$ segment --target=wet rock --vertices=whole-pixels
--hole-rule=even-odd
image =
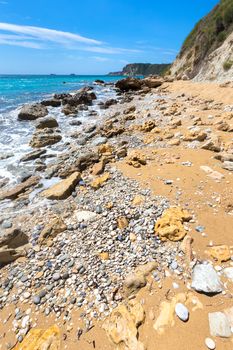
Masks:
[[[143,81],[139,79],[133,78],[127,78],[120,80],[115,84],[116,88],[120,89],[120,91],[124,92],[131,91],[135,91],[140,90],[143,84]]]
[[[39,238],[39,243],[43,244],[47,242],[48,240],[50,241],[60,233],[66,230],[67,228],[67,227],[63,220],[59,217],[58,217],[54,219],[47,225],[45,227],[41,232]]]
[[[208,314],[209,322],[210,334],[213,336],[221,337],[226,338],[231,337],[231,329],[230,324],[227,317],[224,313],[220,312],[213,312],[215,313],[210,313]]]
[[[19,195],[23,193],[32,187],[36,186],[39,182],[40,181],[40,177],[36,176],[32,176],[25,181],[8,190],[4,192],[0,193],[0,198],[1,200],[6,199],[16,199]]]
[[[45,100],[40,103],[44,106],[58,107],[61,106],[61,100],[57,99],[53,98],[55,99]]]
[[[24,162],[30,161],[38,158],[42,155],[46,153],[46,150],[44,149],[40,149],[42,150],[36,150],[31,152],[27,154],[21,158],[21,161]]]
[[[18,115],[18,119],[21,120],[35,120],[39,118],[45,117],[48,113],[48,111],[46,107],[38,103],[39,104],[34,104],[30,105],[30,104],[23,106]]]
[[[182,209],[178,207],[173,207],[175,208],[170,208],[165,211],[164,212],[161,218],[157,220],[155,227],[155,233],[159,236],[162,241],[170,240],[171,241],[178,241],[183,239],[187,233],[185,229],[184,230],[183,222],[191,220],[192,216],[185,210]]]
[[[30,142],[30,146],[33,148],[40,148],[58,143],[62,138],[62,136],[58,133],[53,132],[53,130],[47,128],[45,129],[36,130]]]
[[[200,292],[208,294],[215,294],[220,293],[223,291],[223,287],[218,275],[212,265],[208,264],[197,264],[194,268],[193,270],[191,287],[198,292]]]
[[[15,260],[20,257],[24,256],[27,254],[28,244],[29,243],[27,235],[17,228],[12,228],[14,229],[7,230],[3,232],[0,232],[0,263],[4,264],[9,263]]]
[[[37,121],[36,126],[37,129],[54,128],[58,127],[59,126],[57,120],[54,118],[50,116],[49,117],[41,118]]]
[[[72,193],[74,191],[75,187],[81,178],[81,176],[79,172],[75,172],[67,178],[68,179],[63,180],[57,184],[54,185],[50,188],[42,193],[43,196],[49,199],[55,199],[59,200],[68,198]]]

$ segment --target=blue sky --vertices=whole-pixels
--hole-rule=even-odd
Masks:
[[[137,62],[160,63],[172,62],[177,54],[185,38],[197,21],[210,11],[219,2],[215,0],[81,0],[0,0],[0,74],[47,74],[51,73],[62,74],[103,74],[121,69],[125,64]]]

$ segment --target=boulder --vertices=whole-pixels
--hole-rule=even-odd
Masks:
[[[30,142],[30,146],[33,148],[39,148],[55,144],[59,142],[62,138],[61,134],[53,132],[54,131],[48,128],[47,128],[45,129],[40,129],[35,131]]]
[[[40,177],[36,176],[31,176],[25,181],[17,185],[11,189],[7,190],[4,192],[0,194],[0,198],[1,200],[8,199],[15,199],[21,194],[28,190],[30,187],[34,187],[35,186],[39,183],[40,179]]]
[[[223,291],[223,287],[218,275],[212,265],[208,264],[198,264],[194,267],[192,277],[192,282],[191,286],[195,291],[204,293],[209,294],[215,294],[220,293]]]
[[[13,349],[14,350],[61,350],[61,333],[59,328],[55,325],[49,328],[45,331],[41,329],[31,329],[23,340],[22,343],[17,344]]]
[[[65,93],[61,93],[59,94],[55,94],[54,97],[55,100],[62,100],[67,98],[71,98],[73,96],[71,94]]]
[[[99,161],[99,157],[98,153],[90,152],[86,152],[88,153],[81,154],[78,158],[75,163],[75,165],[78,170],[79,171],[83,171],[87,169],[87,168],[96,163]]]
[[[120,346],[124,344],[124,349],[131,350],[145,350],[144,345],[138,339],[138,328],[143,322],[145,318],[145,314],[144,310],[142,306],[139,302],[135,301],[131,301],[121,305],[112,311],[110,317],[104,322],[103,327],[106,331],[108,336],[112,342],[116,345]]]
[[[49,224],[45,226],[45,228],[41,231],[39,239],[39,243],[43,244],[47,242],[48,241],[50,241],[54,238],[60,233],[66,230],[66,225],[60,217],[58,217],[51,220]]]
[[[36,129],[54,128],[55,128],[59,126],[59,125],[56,119],[50,116],[51,117],[47,117],[41,118],[37,121],[36,125]]]
[[[104,81],[100,79],[97,79],[93,82],[96,83],[94,84],[101,85],[105,83]]]
[[[119,89],[119,90],[123,92],[134,91],[140,90],[142,88],[143,82],[142,80],[134,78],[124,78],[126,79],[119,80],[115,85],[115,87]]]
[[[31,152],[27,154],[21,158],[21,161],[24,162],[30,161],[38,158],[42,155],[46,153],[46,150],[44,149],[40,150],[36,150]]]
[[[88,92],[84,90],[85,91],[80,91],[73,95],[73,96],[66,98],[63,99],[62,102],[63,105],[75,106],[76,107],[83,104],[84,105],[91,105],[93,100],[97,98],[94,92]]]
[[[3,264],[9,263],[13,261],[22,256],[24,256],[27,254],[28,244],[29,243],[27,235],[24,233],[18,228],[13,228],[0,233],[0,263]]]
[[[44,106],[58,107],[61,106],[61,100],[57,99],[53,98],[55,99],[45,100],[40,103]]]
[[[222,312],[214,312],[208,314],[209,322],[210,334],[215,337],[215,336],[220,337],[227,338],[231,337],[231,330],[230,323],[226,315]]]
[[[68,198],[71,195],[81,178],[81,176],[79,172],[75,172],[66,179],[65,179],[54,185],[48,189],[42,192],[42,196],[47,197],[45,198],[50,199],[59,200]]]
[[[163,84],[163,80],[162,78],[154,77],[148,77],[144,79],[143,80],[144,85],[145,85],[150,88],[156,88],[162,85]]]
[[[183,239],[187,233],[183,226],[183,222],[191,220],[192,216],[185,210],[182,209],[178,207],[173,207],[175,208],[170,208],[164,211],[162,217],[157,220],[155,227],[155,232],[159,237],[162,241],[170,240],[171,241],[178,241]]]
[[[48,111],[46,107],[39,103],[35,104],[28,104],[23,106],[18,115],[18,119],[21,120],[35,120],[39,118],[45,117],[48,113]]]
[[[204,143],[201,148],[207,150],[214,152],[220,152],[221,150],[221,143],[219,137],[216,136],[216,137],[213,136],[212,138]]]

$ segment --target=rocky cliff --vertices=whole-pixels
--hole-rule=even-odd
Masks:
[[[219,4],[206,16],[198,22],[183,44],[180,52],[171,68],[170,72],[173,77],[193,79],[196,80],[213,80],[224,81],[233,79],[233,0],[221,0]]]
[[[108,74],[113,75],[126,75],[124,76],[131,75],[129,76],[141,75],[145,76],[152,75],[163,75],[165,71],[169,69],[171,65],[169,64],[160,64],[140,63],[132,63],[134,64],[129,64],[125,66],[121,72],[113,72]]]

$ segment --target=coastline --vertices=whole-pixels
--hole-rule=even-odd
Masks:
[[[2,280],[13,280],[13,286],[9,287],[9,282],[2,285],[2,304],[1,317],[4,321],[2,346],[12,341],[16,334],[23,336],[19,330],[41,327],[45,329],[55,323],[59,326],[63,338],[62,349],[77,349],[77,344],[83,349],[99,349],[115,349],[116,345],[111,343],[102,327],[102,319],[109,318],[112,311],[119,305],[128,301],[123,292],[124,281],[127,275],[139,266],[155,260],[160,266],[148,275],[148,281],[134,298],[143,308],[145,315],[140,328],[137,345],[144,344],[144,349],[153,350],[155,345],[160,349],[172,349],[175,343],[179,350],[187,349],[187,333],[193,350],[204,348],[205,338],[209,336],[208,313],[223,310],[232,306],[233,285],[221,275],[224,268],[232,266],[232,198],[233,186],[232,171],[222,168],[223,163],[215,157],[220,154],[232,154],[232,88],[209,84],[204,85],[190,82],[163,83],[159,88],[119,94],[120,101],[107,107],[98,123],[88,123],[72,142],[67,143],[60,154],[44,170],[53,177],[65,179],[77,171],[82,173],[67,199],[55,200],[44,199],[39,192],[35,193],[36,206],[30,201],[31,187],[20,193],[17,199],[9,200],[13,206],[12,217],[2,217],[1,222],[10,222],[29,236],[31,246],[29,254],[2,268],[1,273]],[[184,225],[186,232],[193,240],[191,261],[187,264],[187,251],[181,252],[181,242],[162,241],[154,234],[154,225],[169,206],[180,206],[192,213],[192,221]],[[191,277],[190,263],[207,260],[216,267],[219,275],[226,285],[224,292],[211,297],[190,289]],[[161,310],[161,302],[168,302],[179,293],[184,293],[191,319],[184,324],[172,313],[161,334],[153,328]],[[224,262],[214,260],[209,254],[211,246],[226,245],[230,253],[229,259]],[[54,236],[42,243],[38,239],[53,220],[57,221]],[[214,338],[218,349],[231,349],[232,339]],[[42,293],[38,304],[34,299],[53,279],[52,290]],[[87,265],[80,275],[79,256]],[[83,285],[78,292],[72,287],[81,281]],[[206,149],[202,148],[210,139],[215,144]],[[47,314],[46,308],[54,304],[52,310]],[[14,310],[15,306],[20,309],[18,317]],[[21,214],[16,214],[18,210],[27,209]],[[59,272],[60,276],[56,279],[53,275]],[[187,293],[191,295],[189,305]],[[63,256],[71,251],[71,256]],[[96,276],[103,272],[98,280]],[[14,331],[12,323],[15,318]]]

